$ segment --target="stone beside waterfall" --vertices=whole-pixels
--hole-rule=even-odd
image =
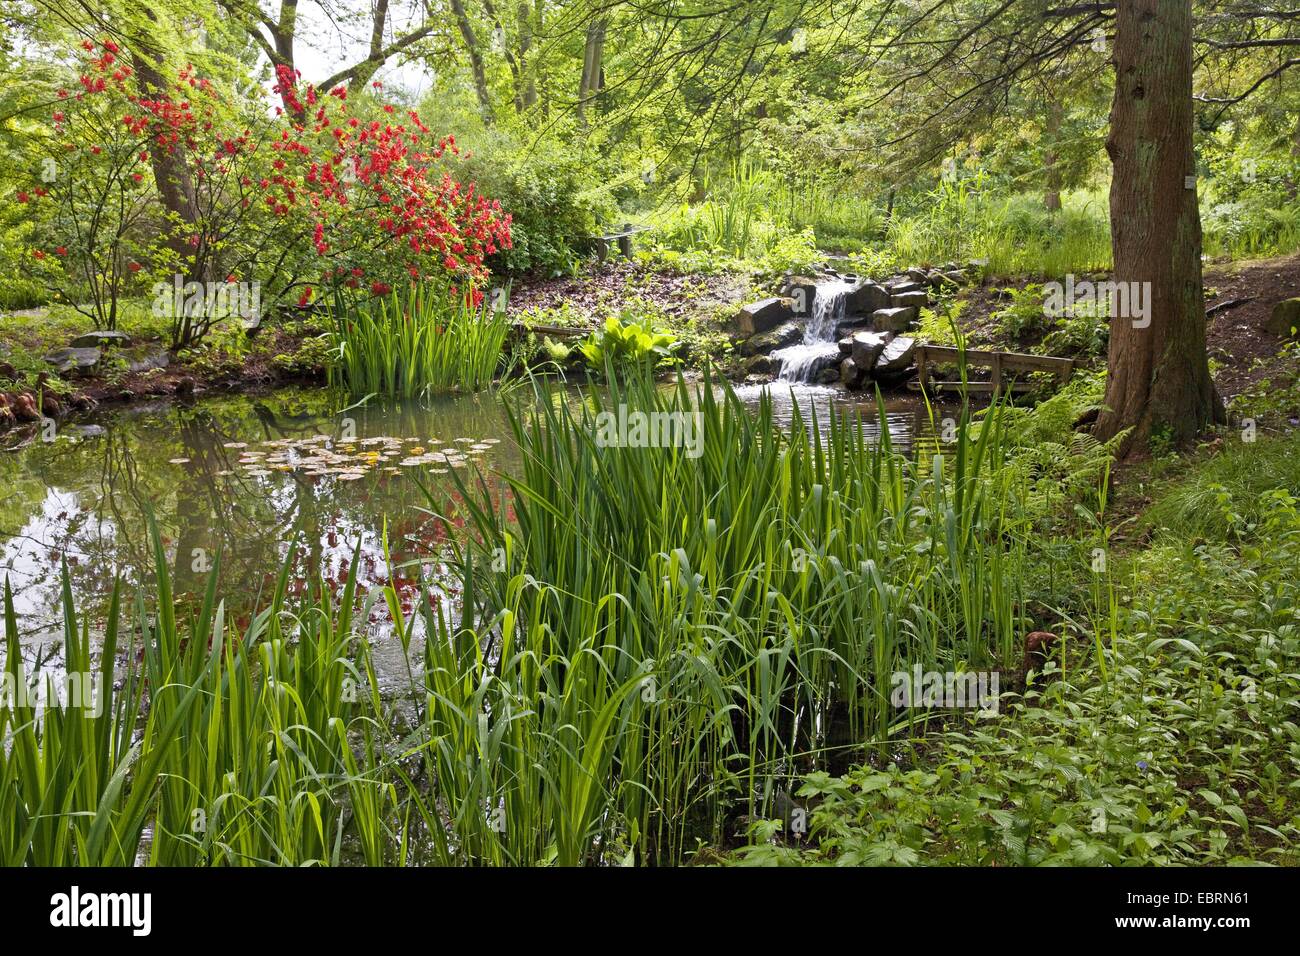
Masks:
[[[870,280],[866,280],[850,293],[847,309],[850,314],[870,315],[877,310],[889,307],[891,297],[889,291],[883,286]]]
[[[858,368],[864,370],[872,370],[876,365],[877,360],[890,341],[889,333],[871,332],[859,332],[850,339],[850,356]]]
[[[742,307],[736,319],[738,329],[747,336],[771,330],[781,323],[794,318],[793,300],[785,297],[772,297]]]
[[[761,353],[765,354],[777,349],[794,344],[802,339],[804,333],[801,325],[793,319],[782,323],[771,329],[751,336],[740,345],[741,355],[749,356]]]
[[[891,339],[878,354],[872,369],[873,375],[897,375],[907,371],[911,367],[917,343],[913,337],[899,336]]]
[[[889,308],[878,310],[872,315],[872,326],[877,330],[896,333],[906,331],[916,320],[918,315],[917,308],[910,306]]]

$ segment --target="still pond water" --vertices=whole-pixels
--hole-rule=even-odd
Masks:
[[[149,578],[151,562],[145,512],[156,515],[180,596],[202,592],[205,564],[221,552],[220,593],[230,616],[243,623],[261,595],[268,595],[291,551],[299,569],[319,568],[331,586],[342,586],[360,541],[357,576],[363,590],[390,583],[382,545],[386,522],[395,585],[409,610],[420,588],[420,570],[432,601],[456,600],[456,583],[442,559],[452,536],[463,533],[453,472],[496,489],[521,463],[502,400],[490,394],[391,405],[373,402],[356,408],[330,391],[294,389],[258,396],[215,397],[188,404],[169,402],[141,404],[61,427],[54,442],[36,442],[0,457],[0,573],[11,582],[27,666],[53,663],[60,655],[60,562],[66,557],[79,610],[94,622],[106,604],[116,575],[129,585]],[[832,389],[776,384],[771,388],[776,415],[788,424],[793,403],[825,420],[833,404],[851,405]],[[925,418],[915,403],[902,398],[886,407],[891,438],[905,450]],[[381,678],[404,679],[407,670],[396,641],[385,641],[379,610],[374,614],[376,667]],[[445,520],[433,517],[415,475],[430,489]],[[879,433],[875,404],[860,406],[870,432]],[[757,404],[762,388],[739,389],[744,401]],[[503,401],[528,401],[522,388]]]

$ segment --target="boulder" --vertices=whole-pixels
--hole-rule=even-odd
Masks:
[[[922,284],[918,282],[906,274],[897,274],[885,280],[883,284],[892,292],[896,291],[900,287],[910,287],[909,290],[913,290],[917,288],[921,288]]]
[[[868,280],[858,286],[848,294],[845,305],[847,314],[870,314],[880,309],[890,307],[890,292],[878,283]]]
[[[131,337],[124,332],[115,330],[97,330],[82,334],[73,339],[69,345],[73,348],[87,348],[115,346],[124,348],[129,347],[132,343]]]
[[[41,415],[37,407],[34,396],[26,392],[14,394],[12,405],[13,414],[18,421],[25,422],[35,422],[40,420]]]
[[[1285,338],[1289,338],[1300,333],[1300,298],[1290,298],[1280,302],[1275,306],[1269,319],[1265,325],[1265,330],[1275,335]]]
[[[823,385],[829,385],[840,381],[840,374],[839,365],[832,364],[823,368],[815,374],[815,383]]]
[[[917,318],[917,308],[908,306],[883,309],[875,311],[872,316],[873,327],[878,331],[897,332],[906,331]]]
[[[928,293],[922,291],[915,291],[911,292],[898,293],[891,296],[890,303],[890,308],[900,308],[913,307],[918,309],[928,306],[930,301]]]
[[[851,333],[838,338],[837,345],[842,355],[848,356],[852,350],[852,343],[853,337]]]
[[[930,281],[927,271],[916,267],[913,267],[906,270],[905,273],[911,280],[919,284],[926,284]]]
[[[159,350],[132,361],[127,365],[130,373],[136,374],[157,369],[166,369],[170,363],[170,355],[164,350]]]
[[[745,356],[767,353],[779,348],[794,344],[802,339],[803,333],[802,329],[796,321],[786,321],[771,329],[751,336],[740,345],[740,353]]]
[[[841,322],[837,323],[835,335],[839,338],[850,336],[859,331],[865,330],[869,330],[870,322],[870,313],[863,315],[859,315]]]
[[[923,291],[926,287],[921,284],[908,279],[903,280],[886,284],[887,291],[892,295],[904,294],[919,291]]]
[[[899,336],[889,341],[879,355],[872,369],[872,374],[876,376],[885,375],[895,375],[906,370],[911,366],[916,346],[916,341],[913,337]]]
[[[736,319],[737,328],[742,334],[749,336],[772,329],[784,322],[794,318],[793,300],[787,297],[772,297],[748,304],[741,308]]]
[[[794,314],[803,317],[811,316],[816,295],[817,283],[815,279],[805,276],[793,276],[788,278],[781,290],[781,296],[791,298]]]
[[[0,362],[0,382],[17,382],[20,377],[14,366],[7,362]]]
[[[774,374],[779,363],[775,361],[765,354],[755,354],[744,362],[744,370],[747,375],[769,375]]]
[[[861,388],[865,378],[865,371],[856,364],[852,357],[847,357],[840,363],[840,379],[847,388],[855,390]]]
[[[874,368],[877,360],[889,341],[889,334],[878,332],[861,332],[854,335],[850,341],[849,354],[860,370],[868,370]]]
[[[77,371],[85,371],[91,369],[100,361],[101,351],[98,347],[70,347],[56,350],[45,356],[45,361],[52,366],[61,374]]]

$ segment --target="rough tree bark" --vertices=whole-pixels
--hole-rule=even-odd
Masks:
[[[1048,105],[1045,131],[1048,146],[1044,153],[1044,162],[1046,185],[1044,199],[1044,207],[1050,211],[1059,211],[1061,207],[1062,174],[1059,165],[1058,142],[1063,121],[1063,109],[1059,100],[1053,100]]]
[[[1124,453],[1147,448],[1153,434],[1178,442],[1189,440],[1211,423],[1224,421],[1224,410],[1209,373],[1201,267],[1202,240],[1194,176],[1192,76],[1192,0],[1118,0],[1114,60],[1116,79],[1107,149],[1113,164],[1110,206],[1115,281],[1148,289],[1149,326],[1131,317],[1112,315],[1106,395],[1094,434],[1105,440],[1130,427],[1134,429],[1124,444]]]
[[[527,0],[520,0],[517,9],[517,17],[519,25],[519,43],[518,62],[524,78],[524,87],[521,98],[522,107],[525,112],[537,104],[537,91],[535,70],[530,59],[533,37],[532,11]],[[541,4],[539,0],[537,7],[540,15]]]
[[[598,19],[590,22],[587,27],[584,50],[584,59],[577,108],[579,119],[585,122],[585,109],[587,102],[598,94],[602,86],[602,77],[603,49],[607,24],[606,20]]]
[[[484,62],[478,40],[462,0],[450,0],[450,5],[469,58],[476,95],[484,121],[490,125],[495,122],[486,77]]]
[[[349,93],[355,93],[363,89],[383,63],[384,53],[384,37],[389,6],[389,0],[378,0],[373,8],[372,27],[367,59],[357,67],[348,84]]]
[[[180,148],[172,154],[161,148],[149,149],[149,160],[160,202],[173,221],[168,223],[166,243],[176,257],[177,267],[185,269],[184,281],[206,281],[201,260],[193,257],[188,238],[199,218],[198,207],[194,184]],[[160,70],[161,55],[158,46],[142,35],[132,43],[132,65],[141,96],[160,97],[170,95],[167,82]],[[166,131],[161,128],[161,121],[155,120],[151,125],[151,133],[158,135]]]

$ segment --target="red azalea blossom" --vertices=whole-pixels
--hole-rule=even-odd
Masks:
[[[371,269],[341,267],[325,272],[326,284],[353,285],[370,271],[370,290],[378,295],[391,291],[394,275],[415,280],[443,271],[455,273],[471,298],[488,276],[485,258],[511,246],[511,220],[498,203],[480,194],[475,183],[459,184],[445,166],[461,153],[452,135],[436,139],[414,110],[397,111],[392,104],[379,104],[388,119],[363,122],[350,114],[346,87],[336,86],[324,96],[287,65],[276,66],[274,90],[284,105],[257,135],[226,120],[219,90],[187,64],[164,90],[138,93],[124,82],[131,69],[115,64],[117,48],[88,42],[75,103],[52,114],[71,148],[86,141],[87,124],[78,123],[82,99],[109,100],[124,141],[97,141],[90,154],[148,162],[154,148],[179,158],[195,181],[231,183],[229,191],[216,191],[207,215],[247,224],[251,231],[274,229],[293,243],[310,241],[318,256],[340,249],[361,257]],[[212,254],[213,235],[185,236],[194,256]],[[300,292],[300,305],[312,301],[311,287]],[[143,173],[133,172],[132,180],[143,183]],[[56,201],[61,203],[61,184],[56,184]]]

